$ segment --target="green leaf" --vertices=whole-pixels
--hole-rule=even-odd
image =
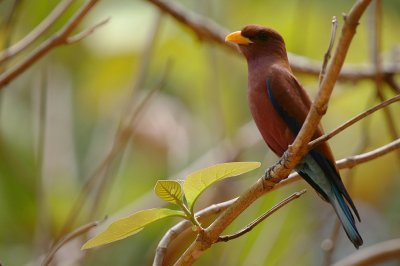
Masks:
[[[184,191],[187,202],[190,209],[193,210],[194,203],[203,191],[211,185],[216,182],[220,180],[225,178],[239,175],[250,171],[257,168],[261,165],[259,162],[233,162],[229,163],[224,163],[215,165],[198,171],[189,175],[186,179],[183,186]]]
[[[82,247],[82,249],[87,249],[91,248],[123,239],[127,237],[135,234],[142,230],[145,226],[149,224],[164,218],[172,216],[176,216],[185,217],[183,212],[175,210],[164,208],[155,208],[153,209],[149,209],[137,212],[125,218],[123,218],[112,223],[107,229],[85,243]]]
[[[158,180],[154,188],[154,190],[158,197],[159,197],[165,201],[177,204],[179,204],[179,202],[182,202],[183,196],[183,192],[182,190],[181,183],[177,181],[173,180]]]

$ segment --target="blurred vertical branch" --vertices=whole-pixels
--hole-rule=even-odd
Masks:
[[[128,112],[122,114],[127,116],[121,118],[121,124],[115,137],[114,141],[114,145],[106,161],[109,162],[104,165],[104,173],[94,178],[93,185],[97,183],[97,190],[94,190],[94,194],[92,200],[92,206],[88,209],[90,209],[89,221],[93,219],[98,215],[99,208],[106,197],[105,192],[106,187],[112,184],[114,178],[110,171],[110,167],[114,163],[113,167],[117,167],[115,160],[118,156],[123,154],[127,147],[129,142],[134,134],[136,125],[144,108],[148,105],[154,94],[158,92],[165,84],[170,65],[167,65],[159,82],[142,102],[134,108],[136,100],[135,93],[144,87],[144,81],[148,75],[149,67],[162,23],[163,14],[158,12],[151,31],[148,36],[145,46],[146,48],[141,59],[138,72],[135,77],[133,86],[131,88],[131,98],[127,105],[128,105]]]
[[[43,70],[39,79],[40,79],[38,87],[36,91],[39,109],[37,133],[36,158],[36,176],[37,180],[36,185],[37,213],[35,236],[35,246],[37,255],[42,254],[44,246],[47,241],[49,236],[48,226],[48,215],[46,201],[46,194],[44,190],[44,184],[43,167],[45,146],[46,132],[47,97],[48,81],[48,74],[46,70]]]
[[[86,205],[88,209],[87,217],[82,220],[87,221],[93,220],[98,214],[100,208],[106,199],[108,192],[115,177],[113,170],[117,168],[122,155],[128,146],[128,144],[135,132],[135,127],[144,109],[148,105],[154,94],[160,90],[164,85],[170,68],[170,64],[167,64],[158,82],[147,95],[147,96],[138,103],[136,97],[136,92],[140,90],[144,85],[145,80],[147,76],[155,45],[162,22],[162,13],[158,13],[153,26],[152,30],[149,35],[145,46],[146,48],[140,61],[140,65],[133,81],[131,88],[131,97],[128,101],[125,109],[122,113],[120,126],[115,135],[112,146],[109,152],[85,183],[66,220],[63,226],[59,237],[52,249],[56,247],[61,237],[71,230]]]
[[[383,82],[381,55],[382,31],[382,4],[381,0],[375,0],[372,6],[370,17],[370,28],[373,30],[368,32],[370,32],[371,55],[371,59],[373,63],[375,71],[375,76],[374,78],[377,98],[382,102],[385,101]],[[391,113],[389,108],[383,110],[384,118],[389,132],[393,140],[398,139],[399,135],[396,129],[393,116]],[[400,151],[396,152],[398,161],[400,162]]]

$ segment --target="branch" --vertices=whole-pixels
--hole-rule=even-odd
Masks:
[[[175,2],[167,0],[146,0],[157,7],[164,12],[172,16],[176,20],[184,26],[189,28],[201,41],[210,42],[218,45],[232,52],[239,54],[237,47],[225,42],[224,40],[229,31],[208,18],[201,16]],[[347,65],[342,70],[338,78],[339,81],[350,81],[354,82],[367,79],[370,80],[375,80],[375,69],[373,65],[366,66],[356,65]],[[291,67],[295,72],[305,74],[316,76],[320,76],[321,67],[322,63],[296,54],[288,53],[290,63]],[[382,75],[387,76],[392,76],[400,72],[400,64],[396,63],[387,63],[382,65]]]
[[[363,112],[344,123],[329,133],[323,135],[312,141],[308,144],[310,149],[314,148],[316,146],[322,142],[326,141],[330,139],[347,128],[351,126],[362,119],[387,106],[400,100],[400,95],[398,95],[381,103]]]
[[[18,54],[30,45],[49,29],[55,22],[68,8],[75,0],[65,0],[60,2],[46,18],[34,29],[22,39],[20,41],[8,48],[4,51],[0,53],[0,63],[4,62]]]
[[[155,257],[153,262],[153,266],[159,266],[163,265],[164,259],[169,246],[172,242],[175,239],[186,230],[192,227],[192,223],[187,220],[183,220],[168,230],[159,243],[157,247]],[[209,217],[210,216],[219,214],[235,202],[237,198],[235,198],[224,202],[212,205],[196,213],[196,218],[200,221]]]
[[[333,264],[333,266],[357,266],[376,265],[383,262],[396,259],[396,260],[400,260],[400,239],[393,239],[370,246],[357,251],[349,256]]]
[[[331,52],[333,48],[334,43],[337,29],[337,20],[336,16],[333,16],[332,21],[332,27],[331,31],[330,42],[326,53],[325,53],[323,62],[321,70],[319,77],[319,84],[321,84],[326,72],[326,68],[330,58],[331,58]]]
[[[81,235],[85,234],[93,228],[99,225],[102,222],[96,221],[95,221],[82,226],[67,235],[56,244],[50,251],[46,256],[42,264],[44,266],[46,266],[50,264],[54,257],[56,253],[59,249],[70,241]]]
[[[387,154],[392,151],[400,148],[400,140],[397,140],[388,144],[371,151],[361,154],[349,157],[336,161],[338,169],[352,168],[357,165],[365,163]],[[155,259],[153,263],[153,266],[163,265],[163,261],[168,248],[172,241],[179,235],[192,226],[192,224],[186,220],[184,220],[173,227],[169,230],[167,232],[161,240],[157,248],[156,253]],[[197,213],[196,215],[200,220],[209,216],[213,214],[218,214],[226,209],[233,204],[234,204],[237,198],[221,203],[210,206]],[[293,183],[302,179],[297,173],[292,173],[287,179],[283,180],[275,186],[271,191]]]
[[[343,159],[335,161],[338,168],[339,169],[352,168],[360,164],[365,163],[372,160],[383,156],[393,151],[400,149],[400,139],[391,142],[385,145],[368,152],[357,155],[347,157]],[[291,184],[301,179],[297,173],[292,173],[288,178],[275,185],[274,190],[286,185]]]
[[[298,198],[303,195],[306,191],[306,189],[303,190],[299,192],[294,193],[277,204],[261,216],[246,226],[246,227],[239,231],[235,233],[230,235],[222,236],[218,237],[217,242],[227,242],[231,240],[235,239],[249,232],[253,229],[260,223],[270,216],[278,210],[286,205],[292,201]]]
[[[66,44],[72,44],[80,41],[85,38],[91,34],[100,27],[104,25],[109,22],[111,18],[109,17],[97,23],[89,28],[86,29],[75,35],[68,38],[67,37]]]
[[[288,176],[290,172],[307,152],[308,144],[314,132],[327,108],[327,104],[343,63],[360,18],[371,0],[359,0],[353,7],[348,16],[346,16],[340,39],[335,51],[331,62],[328,66],[326,75],[322,82],[316,99],[313,103],[307,118],[293,144],[290,146],[281,160],[267,171],[265,178],[260,179],[251,187],[231,206],[222,214],[205,230],[199,234],[197,238],[179,259],[175,265],[190,265],[194,263],[200,255],[214,243],[215,243],[222,232],[249,206],[257,199],[272,189],[275,185]]]
[[[0,91],[6,85],[26,70],[33,64],[40,59],[54,48],[61,45],[68,44],[68,38],[82,20],[88,13],[91,9],[99,0],[87,0],[86,2],[76,13],[61,30],[56,33],[51,37],[45,41],[20,63],[12,67],[0,75]]]

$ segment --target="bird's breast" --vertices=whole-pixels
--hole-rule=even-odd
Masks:
[[[253,79],[249,76],[248,93],[248,98],[250,110],[254,120],[264,140],[267,144],[278,156],[282,156],[288,147],[294,140],[294,136],[283,120],[275,110],[268,96],[266,85],[266,79],[258,79],[260,78]]]

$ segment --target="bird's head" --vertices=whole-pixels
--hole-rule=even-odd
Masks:
[[[258,25],[249,25],[244,27],[241,31],[237,31],[229,34],[226,36],[225,41],[234,43],[238,44],[241,51],[247,59],[259,58],[265,56],[274,57],[272,56],[277,56],[278,58],[287,59],[287,55],[284,41],[281,35],[273,29]]]

